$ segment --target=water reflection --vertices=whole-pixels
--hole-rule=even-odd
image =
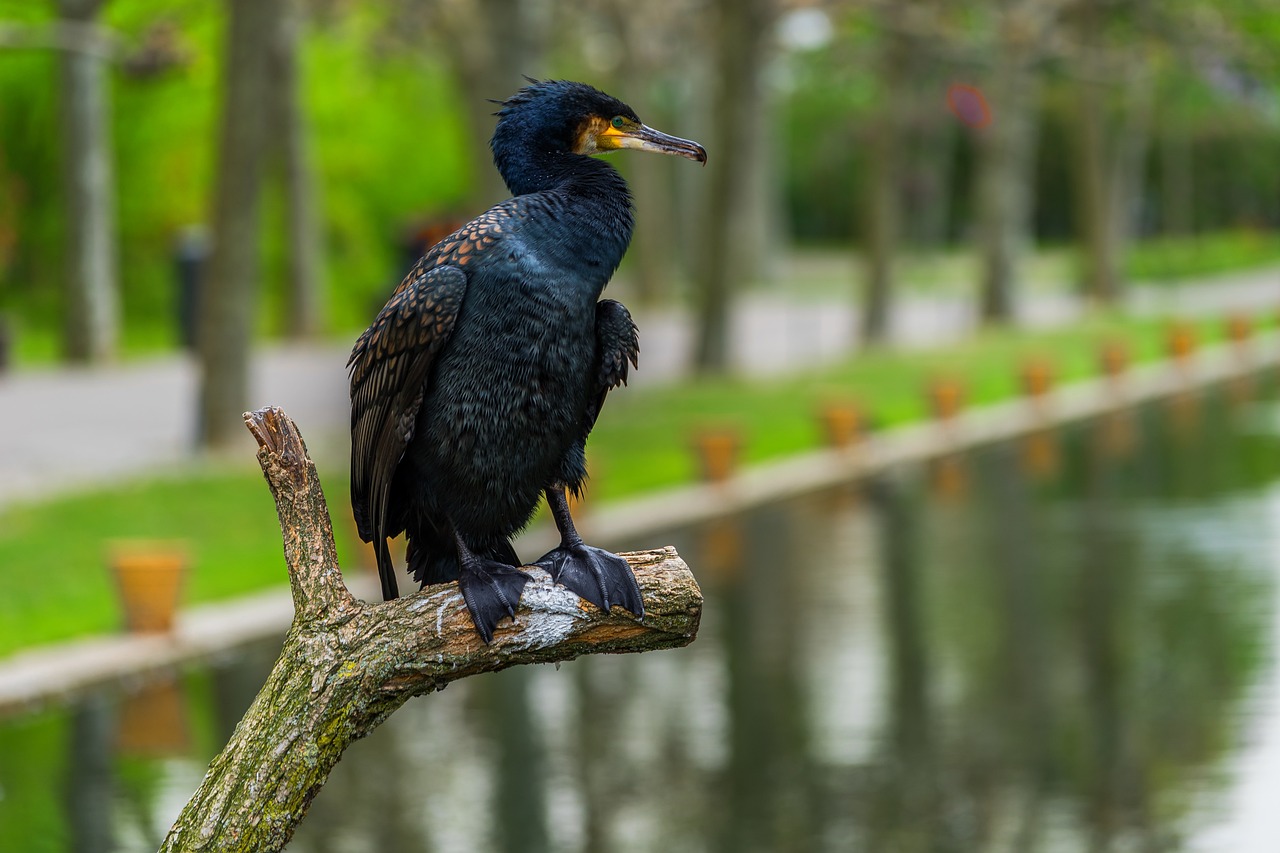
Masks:
[[[708,599],[701,638],[687,650],[515,670],[467,681],[408,705],[340,762],[289,849],[299,851],[845,851],[1198,851],[1204,837],[1240,837],[1241,818],[1225,804],[1255,801],[1270,775],[1249,771],[1247,731],[1277,729],[1275,558],[1280,548],[1280,430],[1258,428],[1280,420],[1269,390],[1257,384],[1109,417],[1068,433],[1048,432],[658,538],[673,541],[699,573]],[[77,706],[0,726],[0,850],[151,850],[259,686],[276,650],[264,646],[176,682],[105,694]]]

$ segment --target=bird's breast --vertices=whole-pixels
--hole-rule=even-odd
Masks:
[[[471,289],[449,343],[442,352],[420,414],[420,422],[442,462],[458,475],[497,483],[544,479],[579,434],[585,411],[595,355],[594,302],[567,290],[510,281],[504,289]]]

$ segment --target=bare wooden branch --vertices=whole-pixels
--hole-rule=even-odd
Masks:
[[[456,584],[440,585],[392,602],[359,603],[343,584],[322,489],[300,433],[283,411],[271,407],[244,416],[260,446],[258,458],[277,504],[296,612],[294,622],[268,680],[165,840],[162,851],[242,850],[271,851],[282,849],[348,744],[370,732],[410,697],[438,690],[457,679],[525,663],[558,662],[593,653],[636,652],[684,646],[695,638],[701,612],[701,593],[688,568],[672,548],[623,555],[632,566],[642,591],[647,616],[642,623],[619,609],[605,615],[534,568],[514,624],[504,621],[487,647],[475,632]]]

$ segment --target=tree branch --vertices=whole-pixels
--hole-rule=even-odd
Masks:
[[[282,849],[346,747],[375,728],[410,697],[441,689],[454,680],[519,664],[566,661],[583,654],[645,651],[685,646],[695,637],[701,612],[701,593],[689,570],[672,548],[623,555],[632,567],[642,591],[646,613],[643,623],[618,609],[606,615],[550,581],[549,575],[534,567],[514,624],[504,622],[487,647],[476,633],[456,584],[440,585],[392,602],[358,603],[341,580],[326,504],[316,471],[296,426],[280,409],[268,408],[244,416],[259,445],[258,458],[277,504],[296,612],[294,621],[271,675],[166,838],[161,852],[238,849],[270,851]]]

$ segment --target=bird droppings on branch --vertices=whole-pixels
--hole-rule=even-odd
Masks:
[[[259,460],[276,502],[296,611],[294,623],[267,681],[166,837],[161,851],[282,850],[346,747],[369,733],[412,696],[436,692],[457,679],[527,663],[557,663],[587,654],[636,652],[682,647],[695,639],[701,612],[702,596],[694,577],[671,547],[622,555],[638,581],[646,611],[643,623],[615,606],[609,614],[587,604],[534,568],[514,624],[503,624],[488,646],[476,634],[456,584],[439,585],[391,602],[359,603],[344,586],[334,548],[327,507],[315,468],[294,423],[278,408],[246,414],[246,423],[260,444]]]

